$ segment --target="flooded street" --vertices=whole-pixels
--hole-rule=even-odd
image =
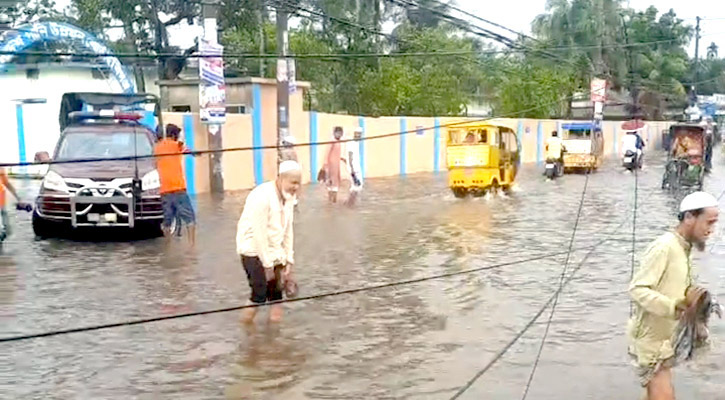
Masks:
[[[9,370],[1,371],[0,399],[448,399],[491,359],[536,313],[556,289],[566,255],[410,285],[289,304],[283,323],[269,327],[264,310],[253,328],[243,326],[237,311],[2,344],[3,357],[9,357]],[[586,176],[569,174],[553,182],[544,182],[541,167],[527,164],[519,174],[517,190],[508,197],[455,199],[447,188],[445,173],[367,180],[360,205],[354,209],[326,205],[324,189],[317,185],[304,187],[296,220],[296,273],[302,296],[456,271],[563,251],[568,247]],[[250,291],[235,249],[235,231],[246,193],[230,193],[219,199],[204,194],[197,199],[199,226],[196,250],[188,250],[185,240],[178,239],[166,250],[161,239],[115,242],[33,241],[29,214],[15,214],[15,230],[0,258],[0,333],[3,337],[239,305],[245,302]],[[615,239],[597,248],[562,294],[528,399],[636,399],[640,392],[626,353],[625,325],[629,310],[626,288],[630,277],[634,177],[611,160],[591,176],[574,246],[581,249],[608,236]],[[520,399],[549,315],[547,310],[537,324],[486,374],[475,383],[462,399]],[[645,169],[639,174],[638,255],[652,239],[676,223],[676,198],[660,189],[664,158],[659,150],[647,155]],[[712,320],[713,349],[703,359],[675,370],[678,395],[687,399],[721,399],[725,384],[725,321]],[[696,264],[700,281],[725,301],[725,242],[722,220],[707,252],[696,254]],[[725,189],[725,161],[717,149],[713,175],[706,178],[706,190],[717,196]],[[568,267],[575,268],[589,250],[575,251]],[[37,183],[18,183],[30,195]]]

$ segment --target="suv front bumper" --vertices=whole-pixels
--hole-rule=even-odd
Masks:
[[[60,222],[70,222],[72,227],[118,227],[133,228],[140,221],[156,221],[161,222],[163,218],[163,210],[160,196],[144,195],[139,201],[134,201],[133,197],[119,191],[111,196],[99,196],[85,195],[81,192],[74,194],[41,193],[36,200],[36,213],[44,219]]]

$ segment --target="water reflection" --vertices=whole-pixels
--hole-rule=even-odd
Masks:
[[[260,399],[396,398],[445,399],[488,361],[531,317],[556,287],[564,256],[405,286],[287,305],[283,323],[269,326],[263,311],[253,327],[240,324],[238,311],[13,344],[2,348],[13,362],[10,384],[0,388],[0,398],[197,398]],[[355,209],[327,205],[322,186],[306,186],[296,220],[297,275],[302,295],[462,270],[564,250],[569,244],[585,176],[572,175],[547,183],[536,166],[523,167],[518,191],[507,197],[459,200],[450,195],[443,174],[367,180],[363,199]],[[160,240],[89,242],[68,240],[32,241],[29,216],[18,215],[15,240],[0,258],[1,336],[244,304],[249,290],[235,249],[234,236],[246,191],[217,198],[198,197],[199,230],[196,250],[190,250],[183,237],[166,249]],[[625,356],[624,325],[629,310],[625,289],[630,271],[631,225],[611,230],[630,216],[635,182],[612,162],[592,176],[574,247],[590,245],[611,233],[616,240],[595,251],[561,299],[531,397],[536,399],[585,398],[593,399],[636,398],[637,386]],[[468,398],[510,399],[519,397],[542,333],[538,325],[468,392]],[[659,190],[662,160],[648,154],[648,169],[642,172],[638,238],[654,238],[674,223],[673,208],[677,201]],[[716,347],[703,364],[678,374],[678,389],[684,398],[718,398],[724,377],[716,365],[725,350]],[[720,239],[705,253],[696,255],[701,277],[716,294],[724,297]],[[707,182],[709,191],[725,187],[725,176],[718,168]],[[572,267],[587,253],[579,250],[572,256]],[[721,324],[712,326],[714,337],[725,335]],[[649,243],[637,242],[638,254]]]

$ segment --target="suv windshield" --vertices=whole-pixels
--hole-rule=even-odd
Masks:
[[[90,158],[111,158],[141,156],[148,156],[152,154],[153,146],[147,134],[143,132],[112,132],[104,131],[102,132],[71,132],[64,135],[61,142],[56,155],[56,159],[62,160],[66,160]],[[136,151],[134,151],[134,141],[136,145]]]

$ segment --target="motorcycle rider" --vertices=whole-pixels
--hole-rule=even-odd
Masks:
[[[563,144],[562,139],[558,137],[558,133],[555,129],[551,134],[551,137],[547,139],[546,146],[545,145],[546,153],[546,160],[549,162],[554,162],[559,164],[559,168],[563,168],[563,155],[566,150],[565,146]]]
[[[636,155],[634,161],[636,166],[641,166],[642,162],[643,149],[645,146],[643,139],[640,136],[635,130],[627,131],[625,135],[622,139],[622,154],[625,155],[628,151]]]

